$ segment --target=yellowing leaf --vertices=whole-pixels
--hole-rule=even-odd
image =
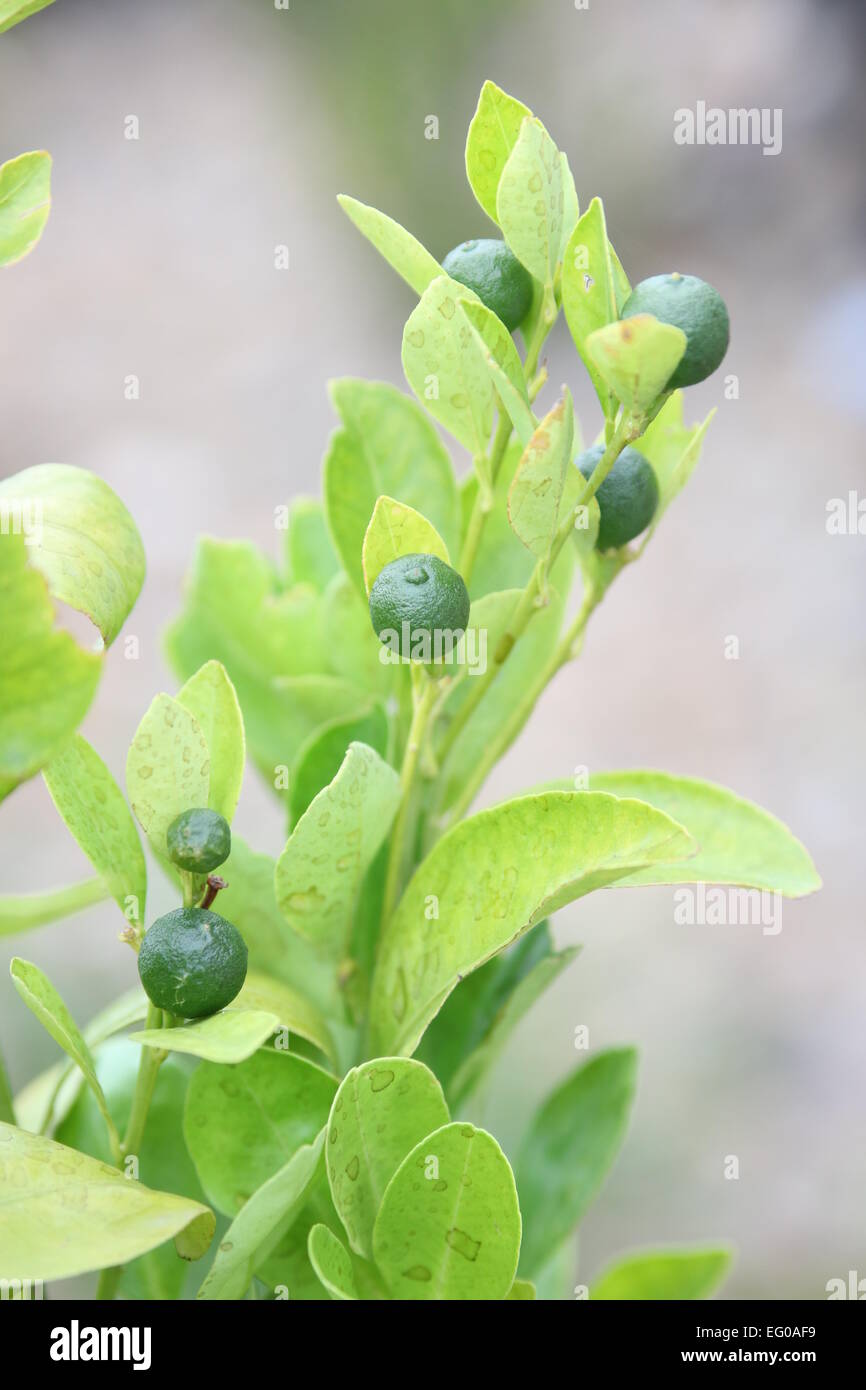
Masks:
[[[377,501],[363,541],[362,560],[365,584],[368,594],[380,572],[388,564],[404,555],[413,554],[433,554],[450,565],[449,551],[433,525],[420,512],[390,497],[382,496]]]

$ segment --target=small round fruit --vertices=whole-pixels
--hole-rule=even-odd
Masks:
[[[650,523],[658,506],[659,494],[658,482],[652,466],[637,450],[626,447],[618,457],[606,479],[602,483],[595,494],[600,508],[600,523],[596,548],[602,551],[621,547],[640,534]],[[575,462],[585,478],[589,479],[604,452],[604,446],[599,444],[581,454]]]
[[[211,910],[196,908],[179,908],[159,918],[145,933],[138,957],[138,967],[142,984],[152,1003],[178,1017],[202,1018],[221,1010],[235,998],[243,986],[247,970],[248,951],[242,936],[232,924]]]
[[[231,846],[231,833],[227,821],[218,813],[206,808],[194,808],[183,812],[170,824],[166,835],[168,856],[172,863],[183,870],[198,874],[206,874],[220,865],[229,857]]]
[[[525,318],[531,306],[533,292],[532,279],[529,273],[513,254],[504,241],[496,239],[477,239],[462,243],[449,252],[442,263],[443,270],[453,279],[473,290],[485,306],[493,311],[509,331],[513,332]]]
[[[728,348],[730,333],[729,315],[724,300],[715,288],[697,277],[675,273],[649,277],[635,286],[622,309],[622,318],[648,313],[662,322],[674,325],[685,333],[687,340],[685,353],[668,382],[666,389],[689,386],[704,380],[720,365]]]
[[[399,558],[385,566],[372,585],[369,598],[369,608],[374,629],[380,640],[392,646],[397,640],[401,655],[428,662],[447,658],[464,632],[469,618],[470,598],[462,576],[437,556],[429,554],[410,554]]]

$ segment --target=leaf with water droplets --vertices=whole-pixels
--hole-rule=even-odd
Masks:
[[[231,1064],[242,1062],[258,1050],[282,1025],[276,1013],[249,1008],[234,1008],[203,1019],[169,1029],[148,1029],[130,1034],[130,1040],[157,1050],[184,1053],[216,1063]]]
[[[205,663],[183,686],[176,697],[178,702],[194,716],[205,738],[209,752],[209,781],[208,806],[231,823],[241,790],[245,758],[245,742],[243,721],[236,693],[224,666],[218,661],[212,660]]]
[[[528,107],[502,90],[488,79],[482,86],[476,111],[469,126],[465,155],[467,175],[471,187],[480,205],[493,221],[497,221],[497,192],[501,175],[519,135],[524,118],[532,114]]]
[[[403,334],[402,361],[406,378],[422,405],[476,458],[485,453],[493,421],[494,393],[486,365],[465,315],[460,310],[460,301],[474,296],[444,274],[431,283],[406,323]]]
[[[565,316],[574,342],[588,372],[605,416],[609,418],[615,407],[615,397],[586,347],[586,340],[590,333],[618,319],[618,302],[613,251],[608,240],[603,203],[597,196],[578,221],[571,235],[563,258],[562,281],[562,300]]]
[[[497,219],[511,251],[540,284],[552,287],[560,256],[565,213],[565,195],[562,160],[556,146],[540,121],[526,116],[521,126],[520,133],[503,170],[497,191]]]
[[[351,1257],[341,1240],[324,1224],[318,1223],[311,1228],[308,1238],[308,1252],[310,1261],[321,1283],[333,1300],[344,1301],[358,1301],[359,1295],[354,1276]]]
[[[571,462],[574,434],[573,404],[570,392],[566,389],[563,397],[537,426],[522,455],[508,493],[508,517],[513,530],[526,547],[538,558],[547,560],[557,530],[568,468]]]
[[[157,854],[165,859],[167,830],[172,821],[185,810],[208,805],[210,767],[208,746],[198,721],[187,709],[165,693],[155,697],[134,735],[127,759],[127,788],[132,808]]]
[[[380,496],[377,501],[365,535],[362,550],[362,562],[366,589],[368,594],[377,577],[388,564],[405,555],[418,554],[433,554],[450,565],[450,556],[446,545],[434,526],[420,512],[388,496]]]

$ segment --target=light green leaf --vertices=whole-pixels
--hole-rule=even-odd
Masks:
[[[645,314],[612,323],[589,334],[584,343],[585,351],[612,392],[631,413],[639,415],[653,405],[663,390],[684,353],[686,345],[686,335],[678,328]]]
[[[215,1227],[214,1214],[199,1202],[169,1193],[151,1190],[112,1167],[44,1137],[0,1123],[0,1179],[5,1197],[0,1218],[0,1278],[40,1277],[45,1280],[68,1278],[93,1270],[124,1264],[173,1237],[183,1258],[198,1259],[209,1246]]]
[[[700,1300],[708,1297],[726,1276],[731,1263],[731,1250],[717,1247],[673,1248],[637,1251],[622,1257],[607,1268],[590,1287],[589,1296],[591,1300],[653,1300]]]
[[[332,1299],[340,1301],[354,1301],[359,1298],[350,1255],[341,1241],[327,1226],[320,1223],[311,1228],[308,1238],[308,1252],[311,1263],[320,1281]]]
[[[575,899],[644,866],[689,855],[696,848],[683,829],[669,817],[637,801],[620,801],[602,794],[555,792],[519,798],[464,820],[442,837],[414,874],[384,932],[371,993],[370,1015],[372,1040],[377,1053],[411,1055],[425,1029],[461,977],[482,964],[542,918]],[[433,893],[440,909],[435,951],[431,949],[429,925],[423,908]]]
[[[0,1122],[15,1125],[16,1119],[11,1086],[3,1057],[0,1053]]]
[[[529,441],[517,467],[508,495],[508,515],[511,526],[521,541],[538,558],[548,560],[558,525],[567,472],[572,459],[574,432],[573,401],[567,388],[563,397],[542,420]]]
[[[596,196],[576,224],[563,258],[562,283],[562,300],[565,316],[576,347],[586,367],[605,416],[611,419],[616,407],[616,398],[586,347],[586,340],[591,333],[616,321],[618,317],[617,295],[612,258],[602,201]]]
[[[243,776],[245,757],[245,740],[242,716],[236,693],[224,667],[219,661],[213,660],[203,665],[185,684],[177,695],[177,702],[193,715],[203,733],[209,752],[210,764],[208,806],[231,822],[238,802]]]
[[[480,205],[493,221],[497,221],[497,192],[501,175],[519,135],[524,118],[532,114],[525,105],[507,94],[488,79],[482,87],[477,108],[469,127],[465,156],[467,174],[470,185]]]
[[[301,749],[290,772],[289,783],[289,808],[290,826],[295,825],[318,793],[333,780],[339,771],[351,743],[358,742],[368,745],[384,758],[388,747],[388,720],[382,705],[372,701],[357,715],[331,721],[313,733]]]
[[[407,321],[403,332],[402,361],[406,378],[421,403],[476,459],[484,454],[492,428],[494,394],[487,368],[465,316],[459,309],[461,301],[472,297],[470,292],[444,275],[431,283]]]
[[[232,1217],[264,1182],[281,1169],[302,1145],[311,1144],[326,1122],[338,1083],[327,1072],[295,1054],[262,1049],[232,1068],[205,1061],[192,1074],[183,1122],[186,1142],[204,1189],[215,1206]]]
[[[632,1048],[605,1051],[577,1068],[551,1093],[534,1116],[520,1149],[516,1170],[524,1227],[520,1269],[528,1278],[540,1271],[553,1251],[559,1247],[578,1224],[597,1193],[622,1143],[634,1094],[638,1056]]]
[[[521,1235],[521,1218],[511,1168],[497,1143],[489,1134],[468,1124],[450,1123],[427,1136],[407,1155],[388,1184],[374,1227],[375,1260],[394,1298],[405,1300],[499,1300],[508,1296],[516,1271]]]
[[[608,248],[613,277],[617,314],[621,314],[624,305],[631,293],[631,285],[613,245],[609,243]]]
[[[394,220],[383,213],[347,195],[338,195],[337,201],[355,225],[410,287],[420,296],[430,282],[442,273],[441,266],[419,241]]]
[[[526,116],[521,126],[520,133],[502,172],[497,193],[497,218],[509,247],[529,272],[543,285],[552,287],[561,249],[564,220],[563,168],[559,152],[541,122]]]
[[[31,251],[41,236],[49,214],[51,203],[50,183],[52,162],[51,157],[46,151],[35,151],[23,154],[0,165],[0,266],[10,265],[20,260]],[[26,16],[21,14],[11,19],[3,15],[7,5],[0,0],[0,34]]]
[[[469,323],[473,338],[481,354],[492,384],[522,443],[527,444],[535,429],[536,422],[530,406],[523,370],[512,337],[495,314],[478,301],[461,298],[458,305]]]
[[[558,256],[559,261],[563,262],[567,246],[575,226],[579,218],[579,203],[573,176],[566,153],[560,152],[560,159],[562,170],[563,202],[563,215],[561,239]]]
[[[289,513],[286,543],[286,562],[289,584],[310,584],[322,594],[339,570],[339,562],[329,534],[323,504],[318,498],[300,497],[293,500]]]
[[[448,1124],[450,1117],[441,1088],[434,1074],[419,1062],[398,1058],[381,1058],[351,1070],[344,1079],[334,1100],[328,1126],[327,1168],[332,1197],[353,1249],[366,1258],[373,1258],[373,1225],[388,1183],[406,1154],[431,1132]]]
[[[363,703],[358,703],[355,709],[344,712],[346,718],[362,718],[370,697],[386,698],[396,691],[402,681],[410,681],[407,668],[385,664],[379,659],[383,648],[373,630],[366,593],[362,598],[353,582],[343,570],[329,586],[322,600],[322,621],[331,643],[329,659],[335,674],[350,682],[363,693]],[[361,737],[361,741],[374,745],[371,739]]]
[[[506,1296],[507,1300],[514,1301],[528,1301],[536,1299],[536,1289],[534,1284],[530,1281],[519,1279],[515,1279],[510,1291]]]
[[[363,877],[388,833],[401,798],[399,776],[374,751],[362,744],[352,744],[335,779],[316,797],[293,830],[275,869],[276,900],[292,929],[331,953],[343,950]]]
[[[368,594],[380,572],[388,564],[404,555],[415,554],[431,554],[437,556],[447,564],[451,563],[447,547],[433,525],[417,510],[386,496],[380,496],[377,501],[363,541],[362,562],[366,590]]]
[[[36,510],[38,521],[29,547],[31,563],[42,571],[55,598],[86,614],[102,634],[106,646],[111,646],[136,602],[145,575],[145,557],[141,538],[129,512],[110,487],[93,473],[68,465],[46,464],[26,469],[0,483],[0,505],[23,506]]]
[[[54,757],[42,773],[54,804],[71,833],[100,876],[106,890],[129,922],[143,923],[145,919],[147,872],[139,835],[124,797],[111,773],[92,747],[81,735],[76,735],[63,751]]]
[[[687,428],[683,422],[683,391],[677,390],[670,397],[635,446],[651,462],[659,484],[659,502],[651,524],[650,535],[654,533],[667,508],[687,483],[699,459],[706,432],[715,413],[713,408],[702,423]]]
[[[59,993],[37,966],[14,956],[10,964],[10,974],[15,988],[27,1006],[51,1036],[80,1069],[92,1090],[104,1119],[116,1154],[119,1148],[119,1140],[96,1074],[95,1064],[89,1048]]]
[[[379,495],[387,495],[422,512],[431,521],[451,553],[457,553],[459,514],[457,490],[451,461],[434,426],[416,402],[390,385],[347,378],[331,383],[331,393],[343,426],[332,435],[324,464],[325,503],[331,534],[345,569],[365,605],[366,597],[361,560],[364,535]]]
[[[61,919],[107,899],[111,895],[101,879],[93,878],[67,887],[34,894],[0,896],[0,936],[15,935]]]
[[[280,1021],[276,1014],[266,1011],[236,1008],[212,1015],[204,1019],[168,1029],[148,1029],[129,1034],[130,1040],[154,1049],[188,1054],[214,1063],[233,1064],[241,1062],[250,1057],[280,1026]]]
[[[138,727],[128,754],[126,768],[127,790],[132,808],[156,853],[162,857],[166,855],[166,832],[172,821],[186,809],[208,806],[210,763],[209,750],[202,730],[194,716],[177,701],[164,693],[155,697]]]
[[[590,790],[607,792],[617,796],[637,798],[670,815],[684,826],[699,847],[696,855],[685,863],[662,861],[623,877],[616,886],[629,887],[656,884],[701,882],[736,885],[779,893],[787,897],[798,897],[818,890],[822,884],[807,850],[782,822],[754,803],[715,783],[648,770],[637,770],[593,774],[590,778]]]
[[[54,0],[0,0],[0,33],[4,32],[48,6]]]
[[[256,1010],[274,1015],[280,1026],[314,1044],[332,1061],[336,1061],[335,1047],[327,1023],[318,1008],[296,989],[280,980],[254,970],[248,970],[244,985],[236,999],[228,1006],[228,1012]]]
[[[220,1244],[211,1267],[196,1297],[203,1300],[235,1300],[243,1298],[252,1280],[256,1267],[265,1261],[293,1223],[307,1201],[312,1189],[323,1176],[324,1166],[322,1157],[325,1134],[323,1129],[312,1144],[301,1146],[283,1167],[257,1189],[241,1208]]]
[[[0,644],[0,800],[39,769],[59,750],[81,722],[93,698],[101,672],[102,660],[96,653],[83,651],[68,634],[54,629],[55,614],[42,575],[28,564],[29,548],[21,534],[0,534],[0,609],[4,616],[3,640]]]

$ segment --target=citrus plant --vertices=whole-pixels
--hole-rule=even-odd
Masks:
[[[88,612],[109,643],[134,603],[143,571],[135,526],[109,488],[77,470],[28,470],[0,486],[0,500],[41,497],[46,520],[39,538],[0,537],[7,630],[0,726],[2,793],[40,769],[56,809],[96,870],[90,885],[0,902],[0,929],[15,933],[104,897],[119,906],[131,988],[80,1029],[42,968],[15,958],[13,986],[67,1056],[2,1104],[0,1167],[11,1200],[0,1206],[0,1277],[57,1279],[99,1270],[99,1296],[409,1300],[571,1298],[575,1290],[574,1234],[625,1137],[637,1074],[633,1048],[602,1050],[575,1068],[539,1104],[512,1158],[476,1121],[479,1095],[514,1029],[577,954],[555,946],[550,918],[565,905],[600,889],[705,881],[802,896],[820,885],[807,851],[777,819],[729,790],[694,778],[643,770],[593,772],[585,786],[567,778],[470,813],[491,769],[519,735],[549,681],[580,654],[588,625],[612,585],[639,561],[696,466],[709,422],[685,424],[682,388],[716,369],[728,343],[728,317],[719,293],[693,276],[658,275],[633,288],[610,242],[599,197],[581,213],[567,158],[528,107],[485,82],[465,147],[469,183],[498,236],[466,242],[442,262],[387,215],[345,196],[344,211],[417,295],[401,340],[409,395],[390,384],[349,379],[331,385],[339,423],[326,448],[322,499],[293,503],[277,565],[246,541],[201,540],[166,650],[183,685],[152,700],[130,742],[125,796],[95,750],[76,732],[101,661],[53,629],[52,597]],[[730,1260],[726,1245],[709,1243],[626,1253],[576,1287],[596,1299],[702,1298],[718,1287]],[[598,431],[584,440],[568,389],[541,415],[544,342],[561,312],[599,400]],[[230,831],[248,755],[277,797],[288,831],[275,861]],[[180,906],[149,925],[142,837]],[[438,427],[469,456],[460,481]],[[63,547],[51,520],[63,514]]]

